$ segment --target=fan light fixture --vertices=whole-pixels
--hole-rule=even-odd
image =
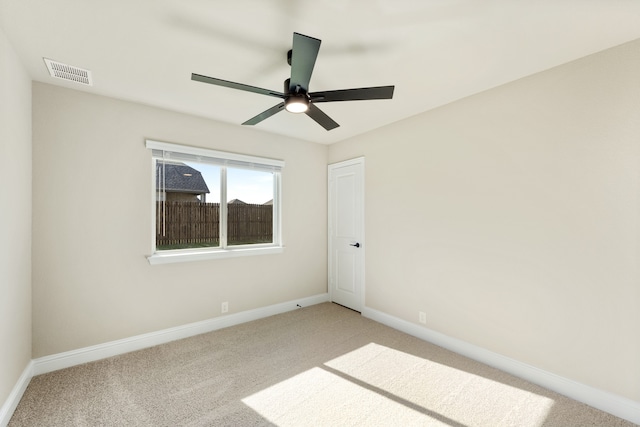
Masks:
[[[285,109],[290,112],[295,113],[302,113],[308,111],[308,101],[305,95],[292,95],[285,100]]]

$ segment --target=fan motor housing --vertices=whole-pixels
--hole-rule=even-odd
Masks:
[[[291,89],[291,85],[290,80],[288,77],[284,82],[284,91],[283,89],[284,94],[288,96],[291,95],[303,95],[307,96],[307,91],[302,87],[298,85],[295,86],[295,89],[292,93]]]

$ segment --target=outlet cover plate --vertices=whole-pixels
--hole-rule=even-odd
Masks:
[[[420,311],[419,314],[419,322],[423,324],[426,324],[426,312]]]

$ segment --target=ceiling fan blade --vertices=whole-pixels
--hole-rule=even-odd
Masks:
[[[326,102],[343,101],[366,100],[387,99],[391,99],[393,96],[395,86],[381,86],[379,87],[359,88],[355,89],[335,90],[310,93],[311,102]]]
[[[284,93],[243,84],[224,80],[206,76],[192,73],[191,79],[195,81],[236,89],[260,94],[276,97],[284,99],[285,97]]]
[[[297,33],[293,33],[293,43],[291,61],[290,91],[295,92],[296,86],[300,86],[306,93],[309,87],[309,83],[320,47],[321,40]]]
[[[314,120],[328,131],[339,127],[339,124],[337,123],[317,107],[310,103],[306,114]]]
[[[270,108],[250,119],[241,124],[243,125],[255,125],[266,119],[283,110],[284,108],[284,102],[276,105]]]

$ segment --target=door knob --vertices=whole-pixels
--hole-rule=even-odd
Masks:
[[[350,246],[355,246],[353,247],[359,248],[360,246],[361,245],[357,242],[354,244],[350,244]]]

